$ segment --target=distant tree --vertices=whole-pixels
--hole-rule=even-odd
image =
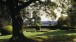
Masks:
[[[76,28],[76,7],[75,9],[76,5],[76,1],[74,0],[72,0],[72,6],[68,11],[68,15],[70,18],[71,29],[72,28]]]
[[[65,17],[63,13],[60,18],[58,20],[58,24],[57,25],[61,27],[63,26],[66,27],[70,27],[70,26],[69,23],[70,25],[69,21],[70,17],[69,19],[68,15],[66,16]]]
[[[36,30],[40,30],[41,26],[41,18],[38,16],[36,11],[34,11],[33,14],[34,24],[32,25],[37,26],[36,29]]]

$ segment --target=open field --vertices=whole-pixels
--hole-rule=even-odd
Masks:
[[[36,31],[38,32],[32,31],[33,32],[27,31],[29,32],[24,31],[24,35],[29,38],[31,38],[37,41],[38,42],[76,42],[76,31],[72,31],[60,30],[50,30],[48,31],[43,32],[39,31]],[[0,36],[0,42],[7,42],[8,40],[12,35],[6,35],[4,36]]]

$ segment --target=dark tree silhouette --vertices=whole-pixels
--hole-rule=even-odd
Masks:
[[[23,35],[22,26],[22,22],[23,22],[22,18],[20,14],[20,10],[27,7],[28,6],[33,2],[38,1],[40,0],[30,0],[26,2],[24,2],[17,0],[7,0],[3,1],[5,0],[0,0],[1,5],[3,2],[3,5],[7,5],[5,6],[9,7],[10,13],[10,15],[12,19],[12,24],[13,30],[13,34],[9,41],[10,42],[24,42],[22,41],[27,42],[33,42],[31,41],[26,37]],[[20,5],[19,6],[19,4],[20,4]]]

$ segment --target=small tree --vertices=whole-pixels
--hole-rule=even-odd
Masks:
[[[35,27],[36,25],[36,30],[40,30],[41,26],[41,18],[38,16],[36,11],[33,12],[33,13],[34,25]]]

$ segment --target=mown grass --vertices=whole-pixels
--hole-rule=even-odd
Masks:
[[[76,31],[72,31],[60,30],[49,30],[51,31],[43,32],[39,32],[41,31],[37,32],[31,31],[33,32],[28,32],[24,31],[24,35],[29,38],[31,38],[35,40],[37,41],[35,42],[76,42]],[[8,41],[8,39],[13,35],[6,35],[4,36],[0,36],[0,42],[4,42]]]
[[[43,32],[24,32],[24,35],[28,37],[41,36],[46,36],[59,35],[76,35],[76,31],[72,31],[60,30],[49,30],[51,31]]]

